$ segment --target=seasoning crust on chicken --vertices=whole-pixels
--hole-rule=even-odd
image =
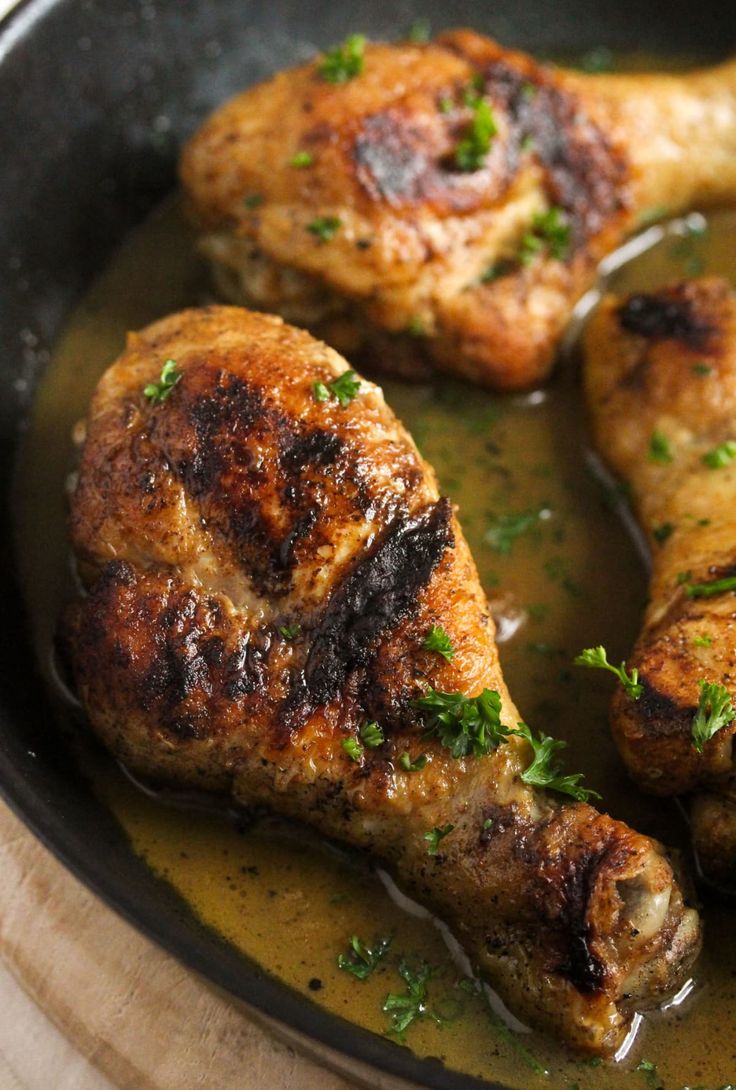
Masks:
[[[693,803],[693,832],[703,868],[723,878],[736,858],[736,814],[733,788],[736,718],[723,722],[699,752],[694,744],[693,723],[701,701],[701,682],[720,685],[731,700],[736,694],[736,554],[736,297],[725,280],[706,278],[670,285],[656,292],[604,300],[585,336],[585,380],[596,446],[616,474],[630,484],[631,496],[652,554],[650,592],[643,627],[627,665],[638,670],[643,692],[638,701],[617,690],[612,707],[612,724],[617,743],[630,772],[644,789],[660,795],[700,791]]]
[[[670,213],[736,196],[736,64],[686,76],[590,76],[544,66],[469,30],[456,30],[425,44],[366,45],[356,73],[335,84],[325,76],[323,59],[280,74],[234,98],[215,112],[184,149],[180,171],[189,206],[202,231],[201,249],[214,265],[220,290],[230,300],[273,311],[316,332],[338,348],[389,371],[408,373],[428,363],[491,387],[516,390],[537,383],[547,374],[572,307],[592,282],[598,262],[655,209]]]
[[[514,730],[519,718],[501,676],[491,620],[471,557],[449,501],[440,496],[433,474],[375,386],[363,380],[340,400],[329,394],[348,366],[336,352],[275,318],[233,308],[213,307],[176,314],[131,337],[126,350],[101,379],[90,409],[77,484],[71,497],[71,531],[85,592],[66,612],[60,639],[91,724],[115,755],[134,772],[155,782],[198,787],[228,795],[243,806],[268,807],[368,851],[388,865],[402,885],[448,921],[473,961],[520,1016],[551,1027],[569,1043],[593,1054],[610,1054],[620,1045],[635,1010],[655,1004],[681,981],[699,950],[699,917],[685,902],[663,847],[582,802],[561,805],[559,797],[528,786],[520,777],[532,758],[527,740],[513,734],[485,754],[454,756],[415,703],[431,690],[500,700],[500,724]],[[424,646],[433,624],[442,626],[454,651],[449,658]],[[175,360],[175,380],[161,400],[147,395],[168,361]],[[426,833],[449,826],[436,855],[428,854]],[[373,747],[364,742],[366,723],[374,724]]]

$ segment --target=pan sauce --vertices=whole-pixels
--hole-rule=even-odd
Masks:
[[[627,1058],[615,1067],[575,1061],[540,1034],[518,1036],[552,1076],[541,1080],[500,1032],[482,999],[456,986],[463,973],[431,919],[414,917],[411,906],[394,900],[378,876],[352,852],[324,845],[310,832],[271,821],[240,831],[226,815],[166,805],[145,795],[107,760],[94,753],[85,757],[95,788],[115,813],[137,853],[178,891],[203,920],[264,967],[327,1009],[382,1034],[389,1022],[380,1009],[387,993],[405,990],[396,970],[399,956],[423,957],[438,969],[429,984],[430,1005],[442,1022],[424,1018],[408,1028],[405,1043],[420,1055],[439,1057],[451,1068],[520,1088],[538,1085],[619,1090],[647,1085],[644,1072],[633,1070],[642,1057],[658,1065],[659,1082],[670,1090],[703,1086],[711,1090],[736,1079],[736,946],[733,911],[711,899],[705,908],[706,945],[692,993],[674,1010],[647,1016]],[[583,647],[604,642],[613,662],[624,657],[637,630],[646,591],[646,568],[622,516],[620,496],[595,473],[585,444],[583,410],[575,361],[567,360],[546,389],[525,396],[497,397],[443,378],[423,387],[383,382],[386,398],[410,430],[456,504],[483,582],[501,617],[502,663],[516,701],[530,725],[567,740],[566,768],[586,773],[586,782],[603,794],[602,808],[672,845],[687,846],[686,828],[673,802],[642,797],[627,781],[609,736],[606,717],[611,690],[606,675],[572,668],[572,658]],[[74,312],[39,391],[19,470],[18,511],[19,553],[37,653],[52,686],[51,646],[56,617],[72,588],[64,523],[63,483],[71,465],[70,434],[103,370],[119,354],[125,333],[182,306],[206,301],[206,286],[192,254],[192,240],[175,202],[169,202],[129,238]],[[709,237],[669,237],[612,276],[611,287],[638,290],[702,270],[736,276],[736,214],[713,215]],[[364,984],[336,968],[336,958],[354,932],[366,940],[393,934],[389,956]]]

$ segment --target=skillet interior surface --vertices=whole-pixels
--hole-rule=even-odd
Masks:
[[[0,37],[0,157],[0,253],[5,264],[0,322],[4,350],[0,364],[4,395],[0,402],[0,465],[3,471],[2,499],[6,528],[11,526],[12,469],[24,417],[54,341],[71,308],[124,234],[172,187],[178,146],[212,107],[229,94],[359,29],[373,37],[393,37],[417,15],[428,16],[434,29],[465,23],[546,56],[576,52],[603,45],[615,50],[695,56],[722,55],[733,42],[726,39],[734,18],[729,0],[716,0],[696,12],[683,2],[643,5],[631,0],[594,9],[584,0],[488,4],[464,0],[451,10],[438,3],[386,6],[364,0],[349,7],[317,2],[247,3],[237,0],[183,6],[175,0],[148,3],[83,0],[28,0],[4,23]],[[467,1087],[481,1083],[450,1073],[320,1010],[243,958],[195,919],[183,902],[134,855],[120,829],[81,776],[56,730],[24,631],[23,606],[14,574],[12,536],[8,531],[0,542],[5,575],[2,591],[4,624],[0,631],[0,790],[16,811],[59,857],[119,911],[193,967],[286,1023],[362,1059],[430,1086]]]

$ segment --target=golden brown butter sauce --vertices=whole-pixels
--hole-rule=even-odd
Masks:
[[[648,1015],[628,1057],[619,1064],[594,1066],[573,1059],[541,1034],[524,1034],[521,1038],[552,1075],[541,1080],[499,1033],[481,999],[456,987],[462,975],[432,920],[415,918],[392,901],[375,872],[353,854],[324,846],[310,832],[273,822],[238,831],[225,815],[186,812],[146,796],[109,762],[94,762],[94,786],[118,818],[136,851],[185,898],[199,917],[242,951],[320,1005],[381,1034],[389,1022],[380,1008],[387,993],[404,991],[396,970],[399,956],[423,957],[438,969],[429,984],[430,1003],[443,1022],[422,1019],[407,1030],[406,1044],[422,1056],[438,1056],[451,1068],[520,1088],[539,1085],[620,1090],[647,1086],[643,1072],[633,1070],[642,1057],[658,1065],[659,1082],[671,1090],[736,1082],[736,945],[733,910],[710,902],[705,909],[706,944],[693,993],[676,1010]],[[384,382],[386,398],[411,431],[456,503],[486,589],[518,627],[502,647],[502,661],[514,697],[530,725],[568,741],[567,769],[585,772],[589,784],[603,794],[602,807],[672,845],[687,845],[687,832],[673,802],[647,799],[627,782],[606,726],[610,678],[570,665],[581,648],[603,642],[615,662],[624,657],[637,630],[646,591],[646,569],[621,516],[620,499],[591,471],[576,364],[568,360],[548,387],[529,396],[499,397],[444,379],[423,387]],[[129,237],[71,317],[36,399],[19,471],[17,526],[20,558],[37,653],[50,682],[51,639],[62,601],[72,593],[63,494],[71,459],[70,434],[103,370],[122,349],[125,333],[182,306],[203,302],[207,294],[177,202],[170,201]],[[640,289],[701,269],[736,276],[736,214],[713,215],[708,238],[667,239],[611,277],[615,289]],[[393,934],[391,953],[365,984],[337,969],[336,958],[353,932],[366,940]],[[515,515],[528,515],[526,528],[508,545]]]

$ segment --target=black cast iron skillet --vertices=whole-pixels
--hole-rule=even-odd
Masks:
[[[0,645],[0,792],[23,820],[76,874],[124,916],[190,966],[290,1026],[362,1060],[422,1084],[444,1090],[490,1086],[447,1070],[325,1012],[259,969],[198,922],[168,886],[154,877],[131,851],[119,827],[75,770],[63,741],[58,737],[24,630],[23,606],[14,576],[10,505],[14,457],[23,419],[49,351],[69,311],[126,231],[173,186],[177,147],[224,97],[284,66],[305,58],[304,42],[323,48],[358,30],[378,39],[396,37],[417,16],[428,16],[434,29],[465,24],[542,55],[567,54],[603,45],[618,50],[719,58],[736,44],[734,0],[708,0],[693,7],[692,0],[478,0],[336,3],[324,0],[25,0],[0,27],[0,441],[3,522]]]

